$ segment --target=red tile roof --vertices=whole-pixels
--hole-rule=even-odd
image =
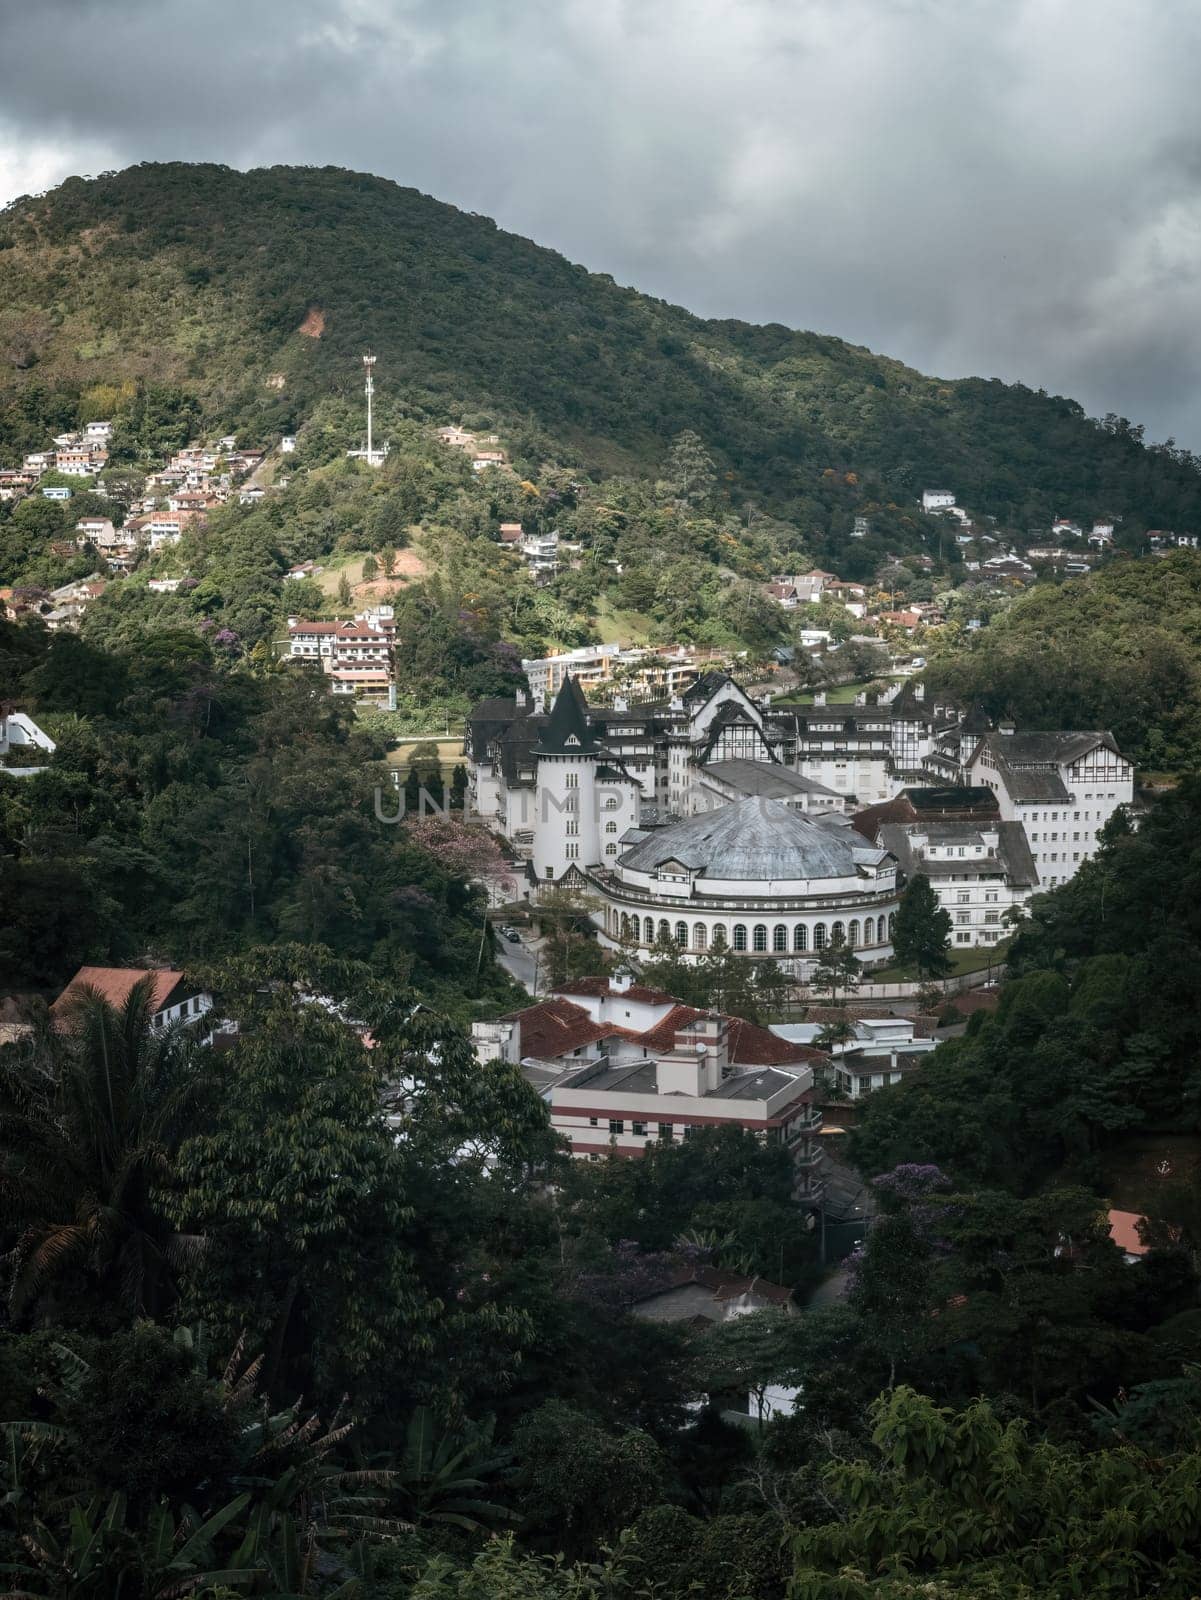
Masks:
[[[764,1066],[796,1064],[826,1059],[825,1052],[779,1038],[768,1030],[741,1018],[727,1016],[729,1060],[733,1066]],[[708,1013],[686,1005],[678,1005],[652,1028],[638,1035],[637,1039],[655,1053],[665,1053],[674,1047],[676,1033],[689,1027]]]
[[[1141,1214],[1113,1209],[1108,1212],[1109,1235],[1114,1244],[1126,1254],[1140,1256],[1148,1253],[1149,1248],[1143,1241],[1139,1231],[1139,1224],[1146,1220]]]
[[[638,1297],[639,1301],[655,1298],[661,1294],[694,1284],[710,1290],[717,1301],[723,1303],[751,1294],[776,1305],[785,1306],[792,1303],[793,1295],[790,1289],[759,1277],[749,1278],[712,1266],[684,1266],[674,1273],[667,1283]]]
[[[81,990],[88,988],[95,990],[113,1007],[122,1006],[137,983],[147,977],[153,978],[152,1003],[154,1011],[161,1009],[172,992],[183,980],[183,972],[171,969],[160,970],[83,966],[77,973],[51,1006],[51,1013],[61,1015],[70,1009],[72,1003]]]
[[[593,1023],[585,1009],[567,1000],[552,997],[506,1016],[502,1020],[520,1022],[520,1050],[523,1058],[529,1056],[545,1059],[554,1059],[609,1035],[613,1030]]]

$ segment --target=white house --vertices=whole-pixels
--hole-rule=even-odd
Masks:
[[[922,492],[921,505],[923,511],[929,513],[941,511],[954,508],[956,504],[955,492],[941,489],[927,489]]]
[[[47,755],[53,753],[56,747],[55,741],[47,734],[25,713],[5,710],[0,704],[0,770],[11,776],[28,776],[40,770]]]
[[[150,1026],[156,1032],[176,1023],[189,1023],[209,1013],[213,1005],[212,995],[199,986],[188,981],[182,971],[171,969],[147,969],[82,966],[50,1008],[54,1025],[60,1029],[69,1029],[73,1009],[83,991],[94,991],[115,1008],[123,1006],[136,984],[147,977],[152,979],[150,1002]]]
[[[1010,930],[1005,913],[1024,904],[1040,888],[1038,870],[1023,827],[1018,821],[981,821],[947,818],[911,823],[882,824],[878,832],[878,842],[896,858],[906,879],[922,873],[953,922],[952,940],[955,946],[989,946],[1004,938]]]

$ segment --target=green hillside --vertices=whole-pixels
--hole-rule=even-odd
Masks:
[[[695,429],[715,458],[733,499],[750,493],[808,531],[839,538],[855,513],[909,502],[928,483],[949,484],[967,505],[1021,529],[1060,514],[1118,513],[1133,526],[1201,526],[1201,473],[1185,452],[1143,448],[1140,431],[1119,418],[1098,427],[1074,402],[993,381],[938,381],[837,339],[774,326],[708,321],[615,284],[492,224],[382,179],[333,169],[274,168],[244,174],[214,165],[162,164],[65,184],[0,212],[0,451],[36,447],[55,429],[117,404],[149,406],[168,434],[201,422],[263,434],[297,427],[331,394],[353,395],[361,350],[378,352],[380,385],[420,421],[483,417],[502,429],[518,463],[552,456],[595,474],[654,470],[674,434]]]

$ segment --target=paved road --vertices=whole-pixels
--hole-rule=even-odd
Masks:
[[[536,996],[540,989],[544,989],[544,975],[541,971],[538,956],[539,942],[528,942],[523,938],[520,944],[512,944],[498,934],[498,945],[497,960],[532,996]]]

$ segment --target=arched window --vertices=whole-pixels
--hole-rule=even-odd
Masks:
[[[616,822],[611,821],[606,824],[605,832],[611,835],[617,833],[617,826]]]
[[[835,921],[831,928],[831,943],[836,946],[844,946],[846,942],[846,937],[845,926],[842,921]]]
[[[644,941],[648,946],[653,945],[655,937],[653,920],[648,916],[644,921],[643,925]]]
[[[747,931],[745,925],[738,924],[733,927],[733,949],[736,951],[746,951],[747,947]]]
[[[628,939],[630,931],[629,926],[629,919],[627,914],[623,913],[620,920],[620,931],[622,939]]]
[[[716,949],[727,946],[728,941],[725,926],[722,924],[716,924],[713,930],[712,943],[712,947]]]
[[[859,945],[861,937],[861,926],[859,920],[855,919],[849,923],[848,938],[848,946],[853,949]]]
[[[775,926],[773,933],[773,950],[777,952],[788,952],[788,928],[781,924]]]
[[[671,937],[671,931],[669,923],[666,919],[661,919],[659,923],[658,932],[659,941],[666,943],[670,941]]]
[[[793,937],[793,949],[797,952],[805,952],[808,947],[808,932],[806,926],[798,923],[794,928]]]
[[[617,846],[615,843],[606,844],[605,852],[607,856],[615,857],[617,853]]]
[[[765,925],[755,925],[753,932],[753,948],[755,952],[765,952],[768,947],[768,932]]]
[[[886,941],[887,935],[887,926],[885,917],[882,914],[877,921],[877,942],[882,944]]]
[[[680,921],[675,925],[675,939],[678,946],[683,949],[686,949],[688,945],[688,928],[686,922]]]
[[[888,919],[887,925],[888,935],[890,941],[893,936],[895,928],[896,917],[896,913],[890,913]]]
[[[693,934],[693,946],[696,951],[703,952],[707,949],[707,930],[705,925],[699,922],[694,925]]]
[[[814,925],[813,936],[813,949],[820,950],[826,948],[827,938],[827,931],[824,923],[820,922]]]

